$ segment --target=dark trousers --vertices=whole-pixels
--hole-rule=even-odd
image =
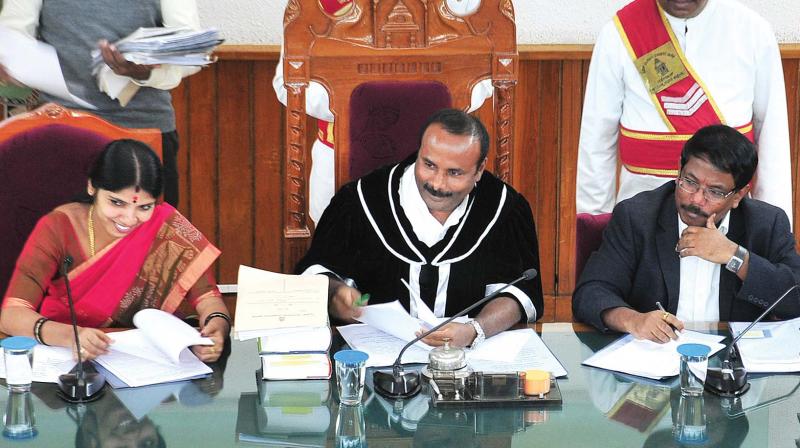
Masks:
[[[179,201],[179,192],[177,162],[177,156],[179,145],[179,141],[177,131],[162,133],[162,149],[163,171],[163,193],[164,201],[177,208]]]

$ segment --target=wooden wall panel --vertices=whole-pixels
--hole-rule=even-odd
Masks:
[[[179,158],[181,209],[224,253],[216,269],[220,283],[236,283],[236,267],[241,263],[272,270],[288,272],[294,267],[281,265],[284,244],[282,233],[283,108],[275,98],[271,82],[279,52],[278,46],[225,46],[219,54],[221,61],[186,80],[173,94],[181,143]],[[513,167],[513,186],[530,201],[537,226],[546,309],[544,321],[566,321],[571,319],[570,295],[574,284],[574,201],[578,138],[583,94],[591,52],[591,46],[520,46],[519,82],[516,89]],[[800,143],[800,45],[782,47],[789,113],[795,204],[800,204],[797,179],[800,174],[800,159],[796,156]],[[494,126],[490,109],[486,105],[476,112],[492,133]],[[309,142],[316,131],[316,121],[309,120]],[[795,228],[800,220],[796,211]]]

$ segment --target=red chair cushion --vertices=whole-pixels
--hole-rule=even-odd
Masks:
[[[590,255],[599,248],[602,242],[603,233],[611,217],[611,213],[595,215],[584,213],[577,214],[576,233],[576,248],[575,271],[575,278],[577,282]]]
[[[419,148],[420,128],[432,113],[441,109],[451,107],[451,97],[445,85],[438,82],[423,81],[413,82],[372,82],[359,85],[353,92],[350,99],[350,179],[356,179],[381,166],[402,160]]]
[[[18,255],[38,219],[59,205],[73,200],[86,191],[88,172],[94,159],[111,140],[93,132],[62,125],[54,124],[24,132],[0,143],[0,178],[4,186],[0,189],[0,206],[4,212],[0,216],[0,291],[5,293]]]

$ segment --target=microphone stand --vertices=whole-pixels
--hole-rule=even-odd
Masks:
[[[787,290],[755,320],[736,336],[724,351],[725,355],[720,368],[708,368],[705,386],[706,390],[716,395],[724,397],[737,397],[742,395],[749,390],[748,373],[742,362],[741,358],[736,347],[736,343],[750,330],[765,317],[792,291],[800,286],[796,284]],[[737,365],[734,368],[733,361],[735,359]]]
[[[461,316],[465,315],[477,307],[496,297],[508,288],[524,280],[532,280],[538,274],[536,269],[532,268],[523,272],[522,276],[507,284],[451,317],[431,328],[409,342],[402,348],[392,366],[392,372],[375,371],[373,375],[373,383],[377,392],[382,396],[392,399],[414,397],[421,389],[419,372],[405,372],[401,362],[404,352],[415,343]]]
[[[72,256],[67,255],[64,259],[60,269],[65,282],[77,355],[76,373],[69,373],[60,375],[58,379],[58,383],[60,390],[58,395],[61,399],[70,403],[83,403],[93,401],[100,397],[104,391],[105,377],[101,374],[96,372],[86,373],[84,369],[78,332],[77,319],[74,307],[70,284],[67,274],[67,269],[73,262]]]

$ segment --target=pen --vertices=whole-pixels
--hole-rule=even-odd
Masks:
[[[364,293],[366,294],[363,294],[356,300],[355,305],[358,306],[362,306],[366,305],[370,298],[370,294],[368,293]]]

